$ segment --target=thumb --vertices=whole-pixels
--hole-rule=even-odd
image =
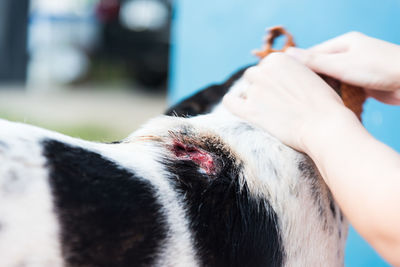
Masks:
[[[394,91],[383,91],[379,90],[365,89],[366,92],[369,97],[372,97],[376,99],[381,102],[391,105],[400,105],[400,89],[398,89]]]
[[[327,75],[340,80],[343,75],[345,64],[344,65],[345,60],[342,57],[343,53],[337,53],[331,54],[315,52],[314,51],[291,47],[286,50],[286,53],[305,65],[311,69],[315,72]]]

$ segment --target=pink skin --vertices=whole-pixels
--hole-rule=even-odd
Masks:
[[[199,165],[199,167],[203,169],[206,173],[210,175],[215,174],[216,169],[212,155],[209,153],[203,150],[192,145],[185,144],[181,142],[177,141],[174,141],[173,150],[175,156],[182,160],[190,160],[194,162]]]
[[[350,32],[319,44],[308,49],[290,48],[285,52],[290,55],[317,73],[322,73],[340,80],[344,82],[364,88],[369,96],[374,98],[382,102],[393,105],[400,105],[400,45],[394,44],[376,39],[357,32]]]

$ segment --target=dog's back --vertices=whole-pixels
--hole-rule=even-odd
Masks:
[[[41,131],[26,125],[0,120],[0,266],[61,266],[62,261],[58,239],[59,227],[53,209],[52,198],[47,178],[46,163],[41,151],[40,146],[36,143],[34,134]],[[35,129],[30,132],[30,128]]]
[[[268,134],[237,118],[217,104],[226,90],[240,91],[247,85],[239,80],[242,72],[218,88],[218,94],[213,101],[207,102],[207,97],[196,95],[201,100],[191,99],[171,109],[169,113],[184,116],[184,118],[162,116],[153,120],[121,142],[112,144],[91,143],[22,124],[0,121],[0,266],[194,266],[337,266],[343,264],[343,252],[347,226],[343,216],[315,167],[308,157],[285,146]],[[210,114],[185,118],[200,113]]]

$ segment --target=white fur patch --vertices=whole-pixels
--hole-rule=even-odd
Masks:
[[[329,191],[316,170],[314,178],[304,177],[298,166],[300,162],[307,161],[306,156],[284,145],[279,141],[267,133],[251,126],[227,111],[221,106],[217,106],[211,114],[198,116],[191,118],[182,118],[160,117],[151,121],[128,138],[127,142],[133,142],[141,136],[153,136],[166,138],[168,134],[165,129],[176,131],[190,127],[196,134],[211,135],[218,135],[244,164],[245,179],[253,195],[259,198],[265,198],[271,205],[277,214],[280,223],[279,227],[286,255],[284,266],[342,266],[344,259],[344,247],[347,234],[347,222],[341,222],[337,216],[333,217],[330,210],[328,197]],[[314,180],[321,195],[321,205],[317,204],[311,190],[311,184]],[[321,206],[325,213],[320,215]],[[335,210],[339,209],[335,203]]]
[[[54,215],[44,162],[37,141],[45,136],[94,151],[124,167],[132,170],[140,177],[149,181],[156,189],[158,199],[163,206],[169,229],[167,241],[162,248],[156,265],[173,266],[197,266],[198,262],[183,203],[179,202],[177,194],[165,178],[168,174],[159,161],[167,152],[151,139],[157,138],[168,139],[170,130],[178,131],[189,125],[196,133],[213,136],[218,135],[244,166],[244,176],[251,192],[255,197],[266,199],[275,211],[279,220],[279,228],[285,252],[284,266],[342,266],[345,241],[347,233],[347,221],[341,221],[338,214],[334,217],[330,209],[329,192],[318,173],[313,177],[307,177],[299,168],[299,163],[308,160],[305,156],[287,147],[267,133],[249,125],[227,111],[219,104],[211,114],[188,118],[178,118],[161,116],[151,121],[127,138],[123,143],[110,145],[86,142],[25,125],[0,121],[0,266],[12,266],[20,261],[28,266],[62,266],[58,236],[58,224]],[[232,88],[233,93],[240,93],[249,85],[243,80],[239,80]],[[315,186],[321,199],[317,201],[313,191]],[[333,209],[340,210],[335,203]],[[23,244],[17,247],[9,244]],[[19,178],[13,181],[13,177]]]
[[[0,246],[0,266],[52,267],[63,266],[60,249],[58,224],[53,209],[50,190],[47,179],[47,171],[44,167],[45,162],[38,144],[35,144],[34,137],[29,134],[30,127],[0,120]]]
[[[142,177],[151,183],[157,191],[157,197],[163,208],[162,212],[166,215],[168,229],[167,240],[162,247],[156,263],[157,266],[198,266],[196,253],[193,248],[191,233],[188,228],[188,222],[185,217],[184,206],[178,199],[177,194],[168,182],[167,174],[159,162],[160,156],[159,148],[149,142],[133,142],[113,145],[96,143],[76,139],[28,125],[0,120],[0,262],[0,266],[53,267],[63,266],[59,236],[59,226],[53,208],[48,179],[48,171],[45,166],[45,159],[41,154],[41,146],[39,142],[45,138],[50,138],[95,152]]]

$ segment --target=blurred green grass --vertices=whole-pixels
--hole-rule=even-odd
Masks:
[[[105,142],[110,142],[120,140],[126,137],[126,134],[117,131],[111,128],[100,125],[94,124],[89,122],[84,124],[80,123],[75,124],[53,123],[38,121],[31,119],[27,119],[22,115],[17,114],[0,110],[0,118],[5,119],[10,121],[21,122],[36,126],[61,133],[69,136],[78,138],[90,141]]]

